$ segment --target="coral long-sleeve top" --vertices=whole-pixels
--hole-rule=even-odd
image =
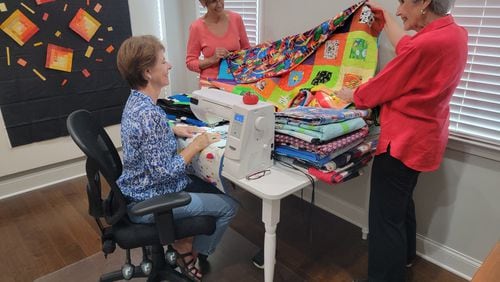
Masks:
[[[449,116],[449,103],[453,93],[460,81],[467,59],[467,31],[454,23],[452,16],[448,15],[432,22],[413,36],[404,36],[398,43],[396,47],[396,56],[380,73],[357,89],[353,95],[355,105],[359,108],[371,108],[381,105],[381,132],[376,154],[385,153],[390,144],[390,155],[402,161],[406,166],[419,171],[429,171],[436,170],[442,161],[448,138]]]
[[[229,22],[227,30],[225,34],[221,36],[217,36],[210,31],[202,18],[195,20],[191,25],[189,29],[189,37],[187,45],[186,64],[189,70],[200,73],[200,78],[216,78],[218,74],[219,66],[218,64],[214,65],[202,70],[200,69],[199,62],[200,52],[205,58],[212,57],[215,53],[215,48],[224,48],[230,51],[250,48],[249,42],[243,21],[240,15],[234,12],[226,10]]]

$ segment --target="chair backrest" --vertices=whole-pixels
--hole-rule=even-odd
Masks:
[[[89,213],[95,217],[104,217],[107,223],[112,225],[116,223],[126,214],[127,208],[127,203],[116,183],[122,171],[122,165],[120,157],[112,141],[102,126],[92,117],[91,113],[85,110],[77,110],[69,115],[66,122],[67,128],[70,135],[79,148],[83,151],[87,158],[86,169],[88,181],[87,191],[89,198]],[[101,195],[100,174],[102,174],[110,186],[110,191],[106,200],[102,200]]]

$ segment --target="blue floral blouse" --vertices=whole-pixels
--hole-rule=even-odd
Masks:
[[[189,182],[186,172],[186,165],[183,158],[177,152],[177,143],[173,131],[169,126],[167,117],[163,110],[155,104],[150,97],[136,90],[132,90],[124,109],[121,121],[121,138],[123,149],[123,171],[117,182],[123,194],[131,201],[140,201],[164,194],[178,192],[184,189]]]

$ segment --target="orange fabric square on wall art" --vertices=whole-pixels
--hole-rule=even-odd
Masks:
[[[39,5],[51,2],[53,2],[56,0],[36,0],[36,4]]]
[[[0,26],[0,30],[1,29],[8,35],[17,43],[22,47],[33,35],[39,31],[39,28],[27,17],[19,10],[15,10]]]
[[[41,5],[47,3],[48,3],[56,1],[57,0],[37,0],[35,1],[37,5]]]
[[[66,48],[52,44],[48,44],[47,48],[46,61],[45,67],[51,69],[68,72],[71,72],[72,68],[73,50],[69,48]]]
[[[84,10],[80,8],[74,17],[70,22],[69,27],[78,34],[89,43],[90,41],[97,31],[101,24],[101,23]]]

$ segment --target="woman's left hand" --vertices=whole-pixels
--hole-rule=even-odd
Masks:
[[[173,129],[174,134],[180,137],[185,137],[189,138],[194,136],[197,133],[205,132],[205,129],[194,126],[181,126],[177,125],[179,126],[174,126]]]
[[[343,88],[335,92],[336,96],[344,101],[349,103],[353,102],[353,96],[354,90],[349,88],[343,87]]]

